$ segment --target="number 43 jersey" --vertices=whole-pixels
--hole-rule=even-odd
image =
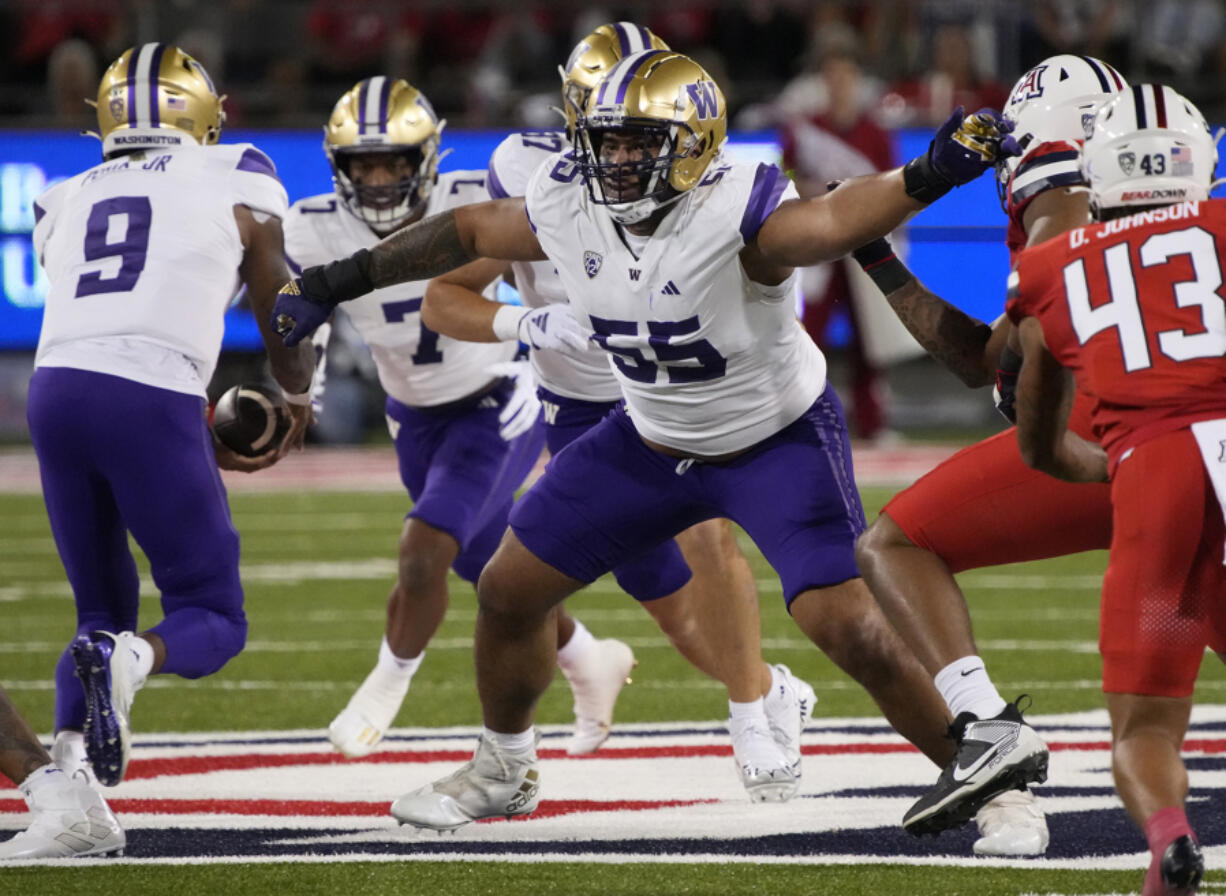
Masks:
[[[1034,316],[1041,323],[1048,348],[1093,398],[1093,430],[1114,466],[1128,450],[1152,438],[1202,420],[1226,417],[1226,302],[1220,293],[1224,282],[1222,259],[1226,244],[1226,202],[1190,201],[1080,228],[1022,252],[1010,282],[1007,312],[1015,322]]]
[[[428,281],[414,281],[379,289],[342,305],[339,310],[346,314],[370,349],[382,387],[389,396],[410,407],[429,407],[449,403],[473,394],[495,379],[486,368],[495,363],[511,360],[518,349],[515,343],[476,343],[451,339],[426,328],[421,321],[420,309]],[[377,244],[381,238],[345,208],[334,194],[323,194],[295,202],[285,225],[286,252],[296,273],[307,266],[323,264]],[[440,174],[427,199],[423,218],[463,205],[488,200],[485,171],[454,171]],[[493,294],[493,285],[485,293]]]
[[[750,282],[738,255],[782,201],[798,197],[794,187],[776,165],[735,163],[721,156],[713,160],[702,182],[681,198],[645,242],[623,234],[603,207],[594,203],[570,161],[563,154],[537,169],[526,193],[527,210],[542,247],[556,267],[575,311],[595,331],[595,339],[610,355],[636,430],[645,438],[696,456],[712,456],[746,449],[798,420],[825,389],[826,360],[795,318],[796,272],[776,286]]]
[[[35,202],[34,245],[50,282],[35,366],[64,366],[111,374],[154,386],[203,396],[216,363],[224,328],[224,312],[238,290],[243,247],[233,211],[236,204],[283,219],[288,206],[286,193],[269,158],[249,143],[136,153],[107,161],[45,191]]]

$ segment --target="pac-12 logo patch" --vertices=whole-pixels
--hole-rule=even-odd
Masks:
[[[589,250],[584,252],[584,270],[589,278],[594,278],[598,274],[603,262],[603,257],[599,253]]]
[[[1122,152],[1118,154],[1117,159],[1121,171],[1126,175],[1130,175],[1134,169],[1136,158],[1134,152]]]

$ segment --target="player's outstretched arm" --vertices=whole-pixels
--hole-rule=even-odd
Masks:
[[[785,202],[766,218],[753,243],[763,262],[792,267],[806,266],[838,258],[900,226],[906,219],[957,186],[975,179],[1000,159],[1017,153],[1017,144],[1009,135],[1012,126],[993,110],[984,110],[964,118],[960,106],[935,134],[926,153],[910,161],[904,168],[847,180],[836,190],[811,199]]]
[[[522,198],[507,198],[465,206],[430,217],[395,232],[372,248],[327,264],[309,268],[282,288],[273,310],[273,325],[289,347],[311,334],[339,303],[362,296],[377,288],[440,276],[478,258],[533,261],[546,258],[529,221]]]
[[[1058,478],[1074,482],[1102,482],[1108,478],[1107,457],[1101,446],[1083,439],[1066,428],[1075,390],[1071,375],[1048,350],[1038,318],[1026,317],[1018,324],[1018,332],[1023,352],[1023,362],[1018,378],[1016,398],[1017,434],[1021,455],[1028,465]]]
[[[455,339],[473,342],[495,342],[502,341],[495,332],[495,319],[501,308],[511,307],[487,298],[481,292],[510,269],[509,263],[500,260],[480,259],[431,280],[427,286],[421,308],[421,322],[431,330]],[[519,308],[522,314],[526,309]]]
[[[926,288],[896,255],[890,243],[883,237],[855,250],[852,256],[879,288],[903,325],[927,352],[969,387],[990,385],[995,379],[998,355],[1009,321],[997,329],[971,316]]]

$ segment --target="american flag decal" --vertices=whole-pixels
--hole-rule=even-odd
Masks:
[[[166,100],[167,107],[171,109],[182,110],[186,110],[187,106],[186,98],[178,96],[168,96]]]
[[[1191,176],[1193,172],[1192,152],[1188,146],[1177,145],[1172,147],[1170,154],[1172,173],[1173,176],[1182,177]]]

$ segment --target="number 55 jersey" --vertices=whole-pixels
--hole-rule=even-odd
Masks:
[[[1040,320],[1049,349],[1093,398],[1093,433],[1107,451],[1113,471],[1127,451],[1153,438],[1203,420],[1226,417],[1226,305],[1220,293],[1223,283],[1222,256],[1226,246],[1226,203],[1212,200],[1190,201],[1079,228],[1022,253],[1010,283],[1009,315],[1015,322],[1032,315]]]
[[[795,318],[796,272],[777,286],[750,282],[738,255],[782,201],[797,197],[795,187],[776,166],[737,164],[725,158],[714,158],[702,182],[679,199],[649,238],[636,238],[616,226],[606,209],[592,202],[567,154],[546,161],[535,173],[526,193],[527,210],[541,245],[557,269],[572,305],[611,357],[631,418],[641,437],[699,457],[745,450],[796,421],[826,389],[826,360]]]
[[[148,385],[203,396],[218,357],[224,328],[224,312],[236,294],[244,249],[233,211],[238,204],[260,214],[284,218],[288,207],[287,195],[269,158],[249,143],[218,146],[182,146],[166,152],[148,151],[111,159],[45,191],[35,202],[34,245],[50,281],[35,367],[73,367],[118,376]]]

